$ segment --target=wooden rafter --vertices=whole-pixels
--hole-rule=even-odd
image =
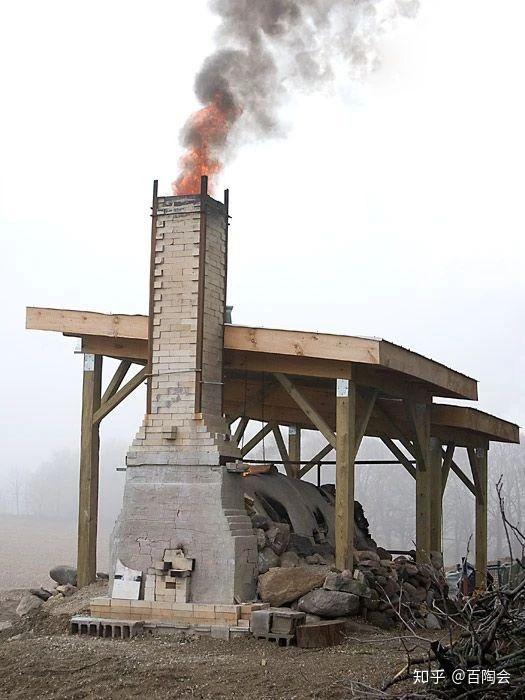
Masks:
[[[416,451],[416,457],[418,464],[418,469],[427,470],[429,456],[430,424],[430,411],[428,405],[414,402],[410,399],[405,399],[404,403],[408,419],[413,431],[415,438],[412,443]]]
[[[287,376],[280,373],[275,373],[274,375],[282,386],[308,418],[323,435],[334,448],[336,447],[336,436],[322,416],[317,411],[296,387]]]

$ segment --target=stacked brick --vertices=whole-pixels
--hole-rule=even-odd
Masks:
[[[132,600],[122,600],[104,597],[91,599],[90,612],[93,618],[165,623],[166,624],[194,626],[225,626],[249,629],[251,616],[254,611],[269,608],[268,604],[258,603],[223,605],[184,603],[171,603],[160,601]]]
[[[197,603],[231,603],[253,599],[256,585],[257,547],[251,523],[244,510],[242,478],[227,472],[222,464],[238,456],[238,451],[229,440],[227,424],[222,415],[222,364],[226,279],[225,258],[227,227],[227,213],[224,205],[207,196],[159,197],[156,212],[151,397],[151,408],[128,453],[123,508],[115,527],[112,539],[112,563],[118,559],[127,567],[146,573],[163,558],[165,550],[183,548],[188,557],[195,559],[195,570],[192,574],[190,600]],[[198,349],[199,305],[202,309],[202,393],[201,412],[195,413],[196,387],[200,379]],[[170,596],[168,582],[158,582]],[[199,286],[199,274],[205,275]],[[198,305],[204,285],[204,297]]]
[[[225,299],[225,253],[227,224],[225,206],[207,197],[204,212],[200,197],[159,197],[156,221],[156,253],[154,263],[154,302],[153,325],[152,402],[151,413],[146,417],[127,457],[128,466],[144,464],[192,464],[213,465],[219,463],[221,455],[238,456],[229,438],[227,425],[222,416],[222,370],[223,322]],[[197,370],[197,337],[199,294],[199,263],[202,220],[206,226],[203,320],[203,357],[202,378]],[[195,415],[195,390],[197,381],[202,381],[202,412]]]

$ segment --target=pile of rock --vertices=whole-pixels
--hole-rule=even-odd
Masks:
[[[301,567],[312,565],[330,565],[335,561],[333,547],[324,538],[320,537],[318,542],[312,542],[311,538],[292,533],[289,523],[276,522],[264,515],[253,515],[252,521],[258,544],[258,569],[260,575],[265,573],[270,569],[280,567],[286,568]]]
[[[72,595],[78,590],[77,585],[77,570],[70,566],[64,565],[60,565],[51,569],[49,573],[50,578],[56,583],[55,587],[51,589],[43,586],[36,588],[30,589],[28,594],[24,595],[21,599],[17,607],[16,612],[20,617],[27,615],[36,610],[44,603],[53,598],[66,598]],[[101,573],[97,573],[97,578],[101,580],[108,578],[107,574]]]
[[[400,613],[416,625],[433,629],[439,627],[439,621],[431,611],[434,601],[441,603],[447,594],[441,554],[432,552],[429,563],[416,563],[415,554],[396,558],[370,540],[373,548],[365,550],[354,550],[355,572],[335,570],[333,549],[328,542],[312,543],[311,539],[294,534],[287,523],[276,522],[263,515],[253,515],[252,520],[258,541],[259,557],[258,591],[260,599],[273,607],[288,606],[308,614],[312,619],[333,618],[359,615],[375,626],[386,628],[392,627],[398,622]]]

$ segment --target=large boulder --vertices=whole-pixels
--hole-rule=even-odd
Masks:
[[[363,583],[357,580],[353,579],[350,575],[342,573],[335,573],[331,572],[327,576],[324,583],[324,588],[327,590],[344,592],[349,593],[366,598],[370,598],[370,589]]]
[[[263,602],[268,603],[274,608],[296,600],[313,589],[322,586],[326,575],[326,569],[320,570],[309,567],[294,567],[292,568],[272,568],[266,573],[259,576],[258,583],[259,596]]]
[[[51,569],[49,573],[50,578],[60,585],[64,585],[69,584],[75,586],[77,585],[77,571],[75,568],[65,565],[60,565]]]
[[[340,591],[334,591],[323,589],[318,589],[310,592],[300,599],[298,605],[298,610],[311,614],[326,618],[333,618],[350,615],[354,615],[358,613],[360,605],[360,600],[358,596]]]
[[[258,555],[258,568],[259,574],[263,574],[267,572],[272,568],[279,567],[280,563],[280,560],[277,554],[269,547],[265,547]]]
[[[31,594],[28,594],[23,596],[18,605],[16,609],[16,614],[21,617],[26,615],[36,610],[43,604],[43,600],[35,595]]]

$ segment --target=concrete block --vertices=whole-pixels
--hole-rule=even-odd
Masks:
[[[265,610],[253,611],[251,615],[250,624],[250,630],[254,636],[265,636],[270,633],[272,620],[272,611],[269,609]]]

